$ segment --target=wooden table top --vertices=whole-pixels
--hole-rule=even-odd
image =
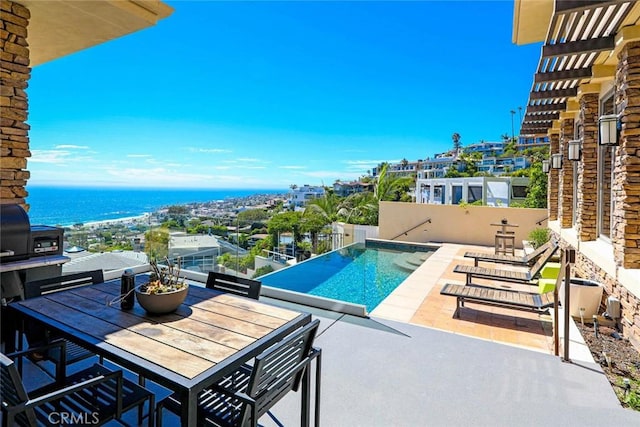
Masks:
[[[21,313],[36,318],[61,331],[80,344],[87,344],[97,352],[112,360],[125,362],[124,366],[138,365],[143,370],[142,374],[148,377],[154,373],[172,378],[171,383],[182,384],[190,383],[175,378],[174,373],[190,381],[202,376],[210,377],[216,366],[230,359],[244,357],[263,349],[294,329],[310,321],[310,315],[269,305],[253,300],[192,285],[185,301],[174,314],[150,315],[136,303],[132,310],[120,310],[119,303],[107,304],[120,294],[120,280],[50,294],[12,304]]]

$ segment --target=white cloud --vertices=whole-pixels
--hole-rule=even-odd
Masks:
[[[306,169],[306,167],[304,166],[299,166],[292,165],[288,166],[279,166],[280,169],[297,170]]]
[[[221,149],[217,148],[207,149],[201,148],[197,149],[192,148],[191,151],[195,151],[201,153],[231,153],[232,151],[233,150],[225,149]]]
[[[150,154],[129,154],[125,157],[132,158],[150,158],[153,156]]]
[[[94,158],[86,155],[78,156],[77,154],[67,150],[32,150],[32,155],[29,159],[29,162],[35,163],[39,163],[61,165],[73,163],[90,163],[94,162]]]
[[[88,149],[90,148],[89,146],[85,146],[66,144],[61,144],[54,147],[56,149]]]

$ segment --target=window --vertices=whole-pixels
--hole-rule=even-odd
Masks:
[[[454,185],[456,186],[452,186],[452,204],[459,204],[462,200],[463,189],[461,185]]]
[[[512,198],[526,198],[527,194],[527,186],[521,185],[513,185],[512,188]]]
[[[469,186],[468,188],[468,192],[467,199],[468,203],[472,203],[479,200],[482,200],[482,186]]]
[[[598,146],[598,161],[598,232],[600,236],[609,239],[611,234],[612,191],[613,168],[615,157],[615,147],[607,146]],[[615,113],[615,108],[613,100],[613,92],[608,97],[604,98],[600,107],[600,116]]]
[[[434,190],[433,195],[434,193],[434,198],[433,202],[436,204],[444,204],[445,199],[445,195],[443,186],[441,185],[436,185],[435,187],[434,185]]]

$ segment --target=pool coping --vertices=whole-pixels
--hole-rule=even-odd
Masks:
[[[261,288],[261,295],[272,298],[304,305],[345,314],[348,314],[361,317],[370,317],[364,305],[347,302],[314,295],[307,294],[273,287],[263,284]]]

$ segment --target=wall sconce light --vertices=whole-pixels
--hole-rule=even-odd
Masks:
[[[599,118],[599,141],[600,145],[611,146],[618,145],[619,132],[621,128],[621,122],[619,116],[614,114],[604,115]]]
[[[553,154],[551,157],[551,168],[556,169],[562,169],[563,154]]]
[[[581,157],[581,141],[579,140],[573,140],[568,142],[568,160],[577,161],[579,161]]]
[[[542,160],[542,169],[543,173],[549,173],[550,171],[550,164],[549,160]]]

